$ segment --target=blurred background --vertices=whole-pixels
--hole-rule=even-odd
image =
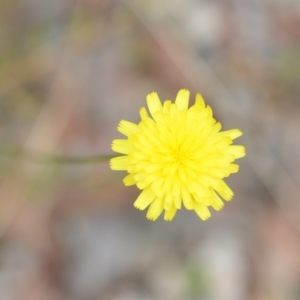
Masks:
[[[0,0],[0,300],[197,300],[300,300],[300,294],[300,4],[299,0],[143,0]],[[139,192],[136,187],[123,187],[124,173],[111,171],[107,162],[94,164],[38,163],[33,161],[37,153],[53,153],[57,155],[84,156],[113,154],[110,148],[112,140],[121,136],[115,128],[121,119],[137,122],[139,109],[144,106],[146,93],[157,91],[163,100],[173,99],[181,87],[201,93],[225,129],[240,128],[245,134],[235,143],[246,145],[248,156],[238,161],[242,170],[226,180],[235,192],[235,198],[208,221],[203,223],[194,212],[179,210],[173,222],[151,222],[132,205]],[[29,157],[21,150],[29,150]]]

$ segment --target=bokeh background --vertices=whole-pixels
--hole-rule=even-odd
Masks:
[[[0,0],[0,300],[7,300],[209,300],[300,300],[300,1],[298,0],[86,0]],[[107,162],[91,164],[77,164],[35,160],[42,153],[71,156],[111,155],[111,140],[120,136],[115,129],[120,119],[138,122],[138,110],[145,105],[146,93],[157,91],[162,99],[173,99],[180,88],[202,93],[225,129],[240,128],[245,133],[236,143],[246,145],[248,156],[240,160],[241,171],[227,180],[235,192],[235,198],[208,221],[202,222],[194,212],[180,211],[172,222],[146,220],[145,213],[134,209],[132,204],[139,192],[135,187],[125,188],[122,182],[125,173],[111,171]]]

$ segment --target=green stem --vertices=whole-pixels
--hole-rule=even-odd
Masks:
[[[18,156],[22,157],[23,159],[31,162],[36,163],[49,164],[47,163],[56,164],[90,164],[103,162],[108,161],[116,155],[105,155],[83,156],[77,156],[57,155],[38,151],[25,149],[12,146],[2,145],[0,147],[0,158],[8,159],[17,157]]]

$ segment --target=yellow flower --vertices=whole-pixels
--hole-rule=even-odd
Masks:
[[[112,144],[112,150],[126,155],[110,159],[111,170],[126,170],[129,174],[123,179],[126,186],[135,185],[142,191],[134,203],[135,208],[143,210],[149,206],[147,218],[155,221],[165,209],[164,219],[168,221],[173,219],[177,210],[183,206],[189,210],[194,210],[202,220],[207,220],[211,215],[209,210],[210,206],[219,211],[224,204],[220,197],[228,201],[235,195],[223,179],[233,173],[238,172],[239,166],[232,163],[235,159],[245,156],[245,147],[238,145],[232,145],[232,140],[242,135],[242,131],[235,129],[220,132],[222,125],[213,118],[211,108],[205,104],[200,94],[197,94],[195,104],[188,109],[190,91],[182,89],[178,93],[174,104],[169,99],[162,104],[157,93],[147,94],[147,102],[151,118],[144,107],[140,111],[141,122],[137,124],[122,120],[118,127],[118,131],[125,135],[127,139],[115,139]]]

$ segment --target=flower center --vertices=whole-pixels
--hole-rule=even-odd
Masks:
[[[172,154],[174,161],[175,162],[179,163],[182,162],[183,158],[183,154],[181,150],[180,152],[180,149],[176,149],[173,153],[173,156]]]
[[[179,167],[187,158],[186,151],[183,149],[182,149],[181,145],[179,145],[174,149],[172,151],[171,156],[173,160],[173,163],[177,164]]]

